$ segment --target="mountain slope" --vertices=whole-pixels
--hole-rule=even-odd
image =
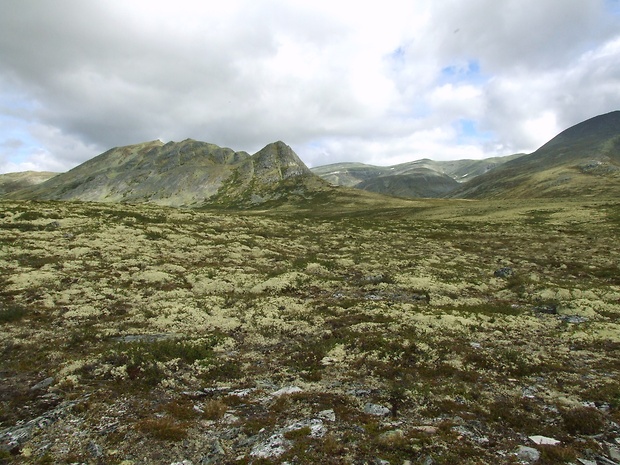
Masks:
[[[233,171],[230,176],[213,197],[208,201],[212,204],[229,206],[248,207],[283,201],[292,202],[311,199],[315,195],[329,187],[327,183],[312,173],[290,147],[279,141],[268,145],[255,154],[241,162]]]
[[[430,169],[423,168],[417,170],[413,173],[388,175],[380,176],[365,180],[354,186],[364,190],[387,195],[409,198],[438,198],[443,197],[455,189],[460,184],[449,176]]]
[[[324,182],[310,172],[289,146],[281,142],[270,144],[256,154],[251,156],[245,152],[238,152],[212,144],[189,139],[181,142],[168,142],[154,141],[112,149],[82,164],[68,172],[57,176],[46,182],[8,195],[16,199],[75,200],[103,202],[153,203],[172,206],[200,206],[208,202],[214,202],[220,205],[238,205],[252,206],[274,198],[274,191],[285,181],[300,190],[316,188]],[[279,192],[276,197],[281,199],[286,192]]]
[[[358,163],[342,163],[326,165],[312,168],[312,172],[334,185],[346,186],[384,194],[403,197],[416,198],[426,197],[433,198],[445,196],[458,187],[460,182],[467,181],[473,178],[522,155],[522,153],[505,157],[497,157],[480,160],[467,160],[435,161],[428,159],[423,159],[391,166],[377,166]]]
[[[594,117],[565,130],[531,154],[510,161],[488,173],[484,174],[461,186],[449,195],[453,197],[466,198],[520,198],[586,196],[615,196],[620,194],[620,111],[616,111]]]
[[[39,184],[57,175],[59,173],[51,172],[25,171],[27,172],[0,174],[0,195],[1,195],[19,190],[35,185]]]

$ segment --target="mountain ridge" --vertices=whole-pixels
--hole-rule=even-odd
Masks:
[[[505,198],[564,197],[579,195],[616,195],[620,193],[620,110],[596,116],[568,128],[563,131],[532,153],[509,161],[490,172],[479,176],[455,190],[449,196],[453,198]]]
[[[262,197],[256,197],[248,202],[241,202],[247,205],[271,198],[268,191],[280,182],[294,178],[306,178],[314,176],[289,146],[280,141],[268,145],[254,155],[242,151],[238,152],[209,143],[187,139],[180,142],[164,143],[158,140],[113,148],[68,171],[40,184],[8,194],[9,199],[71,200],[136,203],[143,202],[174,206],[200,206],[213,198],[233,204],[251,187],[262,191]],[[237,181],[233,187],[229,181],[234,177]]]
[[[288,201],[303,203],[314,198],[335,199],[334,186],[401,198],[515,198],[620,195],[620,110],[588,119],[563,131],[532,153],[473,160],[436,161],[425,159],[389,166],[377,166],[354,162],[330,164],[309,169],[291,148],[282,141],[272,142],[253,155],[193,139],[166,143],[156,140],[111,149],[62,174],[11,174],[0,177],[0,195],[12,199],[68,200],[133,203],[152,203],[171,206],[196,207],[204,206],[253,208],[262,205],[274,205]],[[39,184],[31,185],[38,180],[44,180]],[[18,184],[13,179],[23,179]]]

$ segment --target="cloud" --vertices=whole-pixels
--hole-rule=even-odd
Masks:
[[[477,0],[353,2],[264,0],[259,2],[240,0],[221,2],[178,1],[60,0],[53,2],[15,1],[0,16],[0,121],[11,121],[0,130],[0,141],[19,140],[20,147],[3,146],[0,173],[15,168],[19,163],[65,170],[109,148],[153,139],[180,140],[190,137],[253,153],[274,140],[285,140],[310,165],[352,160],[384,164],[426,157],[438,159],[490,156],[537,148],[551,132],[620,106],[619,81],[620,18],[607,1],[555,0]]]

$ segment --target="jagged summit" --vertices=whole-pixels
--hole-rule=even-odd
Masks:
[[[311,171],[302,161],[290,147],[281,141],[277,141],[268,145],[252,156],[252,160],[255,173],[261,175],[266,182],[270,180],[277,181],[283,180],[297,176],[307,176],[312,175]]]
[[[178,142],[164,142],[157,140],[110,149],[64,174],[59,175],[46,182],[9,194],[12,199],[77,200],[103,202],[155,203],[172,206],[200,206],[215,200],[219,204],[256,204],[273,198],[269,191],[279,190],[278,198],[285,196],[279,183],[303,177],[306,191],[312,187],[305,181],[316,178],[288,145],[279,141],[268,145],[254,155],[191,139]]]

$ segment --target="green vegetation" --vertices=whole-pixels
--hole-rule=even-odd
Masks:
[[[341,195],[328,188],[311,196],[298,195],[282,208],[270,210],[221,208],[194,210],[131,205],[6,201],[0,204],[0,433],[48,414],[37,430],[10,452],[0,448],[1,463],[124,463],[173,463],[185,459],[198,463],[215,453],[223,463],[376,463],[380,459],[395,463],[517,463],[517,445],[533,446],[527,435],[545,435],[562,441],[561,446],[537,446],[541,463],[569,463],[601,450],[614,424],[620,422],[620,303],[617,200],[407,201],[348,191]],[[285,444],[276,457],[262,457],[256,448],[269,441]],[[93,457],[91,442],[101,446],[102,457]]]

